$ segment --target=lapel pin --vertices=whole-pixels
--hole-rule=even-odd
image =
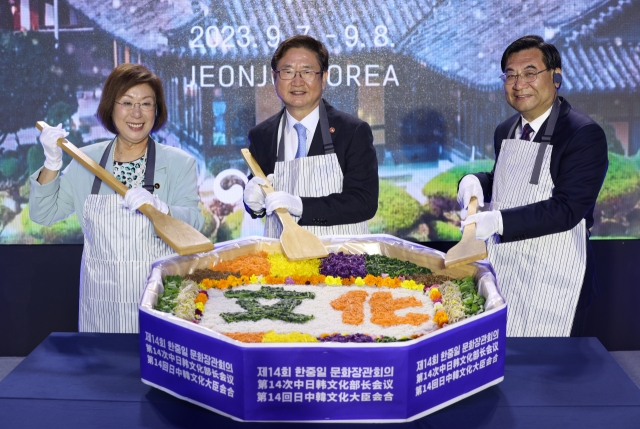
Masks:
[[[334,133],[336,131],[334,127],[330,127],[329,131],[330,133]]]

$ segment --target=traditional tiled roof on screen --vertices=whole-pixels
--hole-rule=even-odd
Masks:
[[[100,27],[112,35],[141,50],[154,51],[167,51],[167,32],[180,27],[192,20],[194,13],[191,0],[149,0],[142,2],[135,0],[67,0],[69,5],[83,13]]]
[[[305,32],[324,41],[333,56],[374,53],[384,56],[401,55],[409,57],[425,67],[450,79],[480,90],[491,91],[501,88],[500,61],[503,50],[510,41],[527,34],[538,34],[557,46],[563,56],[565,92],[637,91],[640,86],[638,78],[638,39],[634,43],[604,34],[596,38],[601,28],[616,32],[615,22],[622,17],[640,14],[640,8],[630,0],[599,0],[522,2],[518,0],[382,0],[378,1],[354,0],[231,0],[221,3],[211,0],[159,0],[142,4],[133,0],[109,0],[106,4],[99,0],[68,0],[71,6],[83,12],[101,28],[139,50],[155,52],[166,52],[177,57],[208,59],[240,60],[269,58],[278,42],[291,35]]]
[[[605,92],[609,93],[622,92],[637,92],[640,88],[640,43],[616,43],[616,41],[593,42],[588,45],[578,43],[572,44],[563,49],[561,53],[563,57],[564,92],[592,93]]]

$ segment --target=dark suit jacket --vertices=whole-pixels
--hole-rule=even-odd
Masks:
[[[569,230],[575,227],[584,217],[588,230],[594,225],[593,212],[596,200],[606,175],[608,164],[608,148],[604,131],[599,125],[586,115],[572,108],[568,102],[561,97],[560,112],[550,144],[552,148],[550,171],[554,186],[552,198],[524,206],[501,210],[503,222],[503,233],[499,241],[504,242],[528,239]],[[495,157],[497,162],[503,138],[508,138],[508,133],[514,123],[519,120],[521,114],[516,114],[496,127],[494,137]],[[597,287],[593,281],[595,264],[591,247],[587,241],[587,270],[585,274],[585,284],[592,284],[591,290],[597,295]],[[482,173],[476,174],[480,181],[486,201],[491,200],[494,171],[490,173]],[[547,124],[546,120],[533,140],[540,142]]]
[[[325,106],[330,127],[336,129],[331,135],[336,155],[344,177],[342,192],[322,197],[301,197],[303,205],[303,213],[298,225],[312,225],[327,226],[357,223],[371,219],[377,211],[379,186],[377,157],[373,144],[373,136],[369,124],[353,116],[335,109],[325,101]],[[282,111],[252,128],[249,133],[249,149],[252,154],[266,175],[273,173],[277,157],[278,129],[284,109]],[[320,124],[318,124],[307,156],[324,155]],[[256,213],[245,206],[252,217],[264,216],[264,213]],[[322,176],[312,180],[323,180]]]

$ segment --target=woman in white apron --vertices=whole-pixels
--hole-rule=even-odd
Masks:
[[[137,304],[142,294],[145,281],[152,261],[158,258],[172,254],[172,249],[155,234],[153,225],[148,218],[138,211],[132,211],[125,208],[122,199],[118,194],[100,195],[99,192],[102,181],[95,176],[91,193],[84,202],[82,225],[85,237],[84,242],[80,297],[79,330],[83,332],[109,332],[134,333],[138,331],[138,315]],[[144,188],[152,194],[154,190],[155,150],[156,144],[150,137],[147,144],[147,155],[140,159],[144,165]],[[100,164],[104,169],[109,158],[113,158],[114,139],[105,149]],[[133,168],[130,163],[123,163],[119,169]],[[143,185],[139,182],[132,184],[136,187]]]
[[[138,302],[142,294],[152,260],[174,253],[156,234],[149,219],[136,209],[143,204],[150,204],[164,213],[180,219],[197,228],[202,227],[203,219],[198,206],[197,179],[194,159],[179,149],[158,144],[149,136],[149,132],[159,130],[167,120],[167,111],[160,79],[143,65],[124,64],[114,69],[105,83],[97,115],[106,129],[117,135],[113,140],[90,145],[82,148],[85,153],[130,188],[123,199],[75,160],[59,175],[63,156],[55,141],[68,134],[60,128],[45,128],[40,138],[46,157],[45,166],[31,176],[30,211],[31,220],[41,224],[49,225],[76,212],[84,234],[84,244],[81,275],[79,330],[85,332],[138,333]]]

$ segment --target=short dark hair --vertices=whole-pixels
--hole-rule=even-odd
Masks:
[[[162,83],[159,77],[144,65],[125,63],[114,68],[107,78],[104,84],[100,101],[96,115],[98,119],[107,130],[114,134],[119,134],[112,118],[115,102],[131,88],[141,84],[148,84],[155,93],[156,113],[155,122],[150,132],[154,132],[160,129],[167,122],[167,110]]]
[[[561,63],[561,58],[559,52],[556,47],[552,44],[545,42],[542,37],[535,35],[528,35],[518,39],[510,44],[503,53],[501,61],[501,68],[504,73],[508,58],[513,54],[521,51],[534,48],[541,50],[544,66],[550,69],[562,68]]]
[[[296,48],[303,48],[315,53],[322,72],[328,71],[329,63],[329,55],[328,51],[323,43],[309,36],[303,35],[296,35],[284,40],[277,48],[273,55],[271,62],[272,70],[277,70],[277,65],[280,60],[286,53],[289,49]]]

